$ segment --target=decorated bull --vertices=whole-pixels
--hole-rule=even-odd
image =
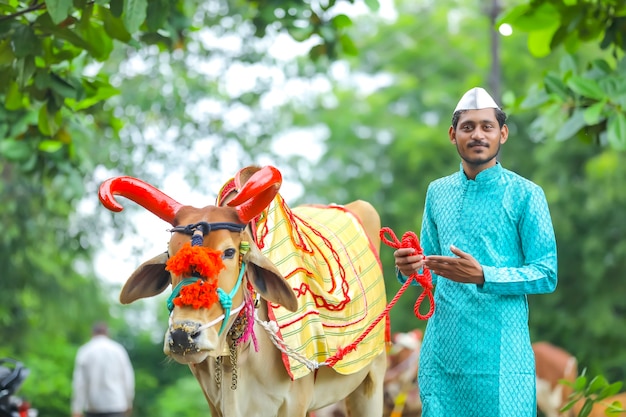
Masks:
[[[115,195],[130,199],[172,225],[168,250],[145,262],[134,271],[121,290],[120,301],[125,304],[172,289],[166,304],[171,314],[164,340],[164,353],[180,363],[188,365],[203,390],[213,417],[303,417],[309,412],[345,398],[352,416],[380,417],[383,409],[383,382],[386,366],[385,344],[388,338],[388,319],[384,313],[386,303],[382,270],[378,255],[380,222],[377,212],[369,203],[359,200],[346,205],[302,206],[290,209],[278,192],[282,179],[278,169],[269,167],[245,167],[221,188],[215,205],[198,208],[182,204],[147,183],[131,177],[115,177],[104,182],[98,191],[102,205],[113,211],[123,210]]]

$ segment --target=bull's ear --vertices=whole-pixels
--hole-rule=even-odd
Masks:
[[[138,299],[154,296],[164,291],[169,285],[171,281],[170,273],[164,269],[168,256],[167,251],[145,262],[136,269],[128,279],[121,291],[120,296],[120,302],[123,304],[128,304]]]
[[[294,312],[298,309],[297,299],[292,288],[287,281],[271,261],[262,254],[256,245],[252,244],[249,251],[244,257],[244,261],[253,269],[252,273],[248,274],[248,278],[252,285],[262,298],[270,302],[278,304],[290,311]]]

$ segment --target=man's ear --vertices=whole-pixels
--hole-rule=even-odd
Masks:
[[[508,139],[509,131],[508,127],[505,123],[501,128],[501,135],[500,144],[504,144],[507,140]]]
[[[456,133],[454,127],[451,125],[449,129],[449,136],[451,143],[456,144]]]

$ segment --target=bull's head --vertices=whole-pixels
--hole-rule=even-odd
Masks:
[[[180,363],[198,363],[209,357],[223,354],[226,329],[251,306],[250,293],[246,290],[250,285],[259,296],[270,302],[279,304],[292,311],[297,309],[297,301],[292,289],[271,261],[261,254],[246,226],[268,206],[278,191],[282,179],[279,171],[271,166],[247,171],[252,173],[223,207],[211,206],[200,208],[183,205],[149,184],[131,177],[117,177],[107,180],[100,186],[99,197],[105,208],[118,212],[123,209],[113,195],[120,195],[137,203],[173,226],[168,251],[149,260],[137,268],[124,285],[119,300],[124,304],[162,293],[171,283],[173,291],[168,300],[170,315],[169,326],[165,336],[164,352]],[[253,318],[243,316],[245,321]]]

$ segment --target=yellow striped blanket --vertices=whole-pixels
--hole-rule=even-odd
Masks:
[[[386,308],[386,298],[381,263],[357,218],[342,206],[302,206],[292,209],[287,206],[281,196],[277,195],[275,199],[257,222],[257,243],[262,252],[274,263],[291,285],[297,296],[300,308],[295,312],[291,312],[277,305],[270,305],[270,318],[277,322],[283,339],[288,346],[312,361],[323,362],[334,355],[339,347],[344,348],[353,343]],[[385,318],[358,345],[356,349],[346,355],[333,366],[336,371],[343,374],[351,374],[367,366],[385,347]],[[292,379],[298,379],[311,371],[300,362],[284,355],[284,362]]]

